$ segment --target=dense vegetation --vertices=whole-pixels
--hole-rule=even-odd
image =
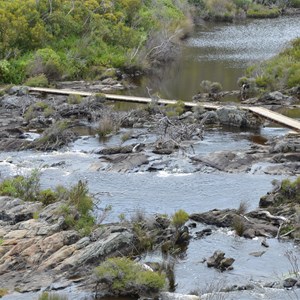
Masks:
[[[0,83],[21,83],[28,77],[45,74],[49,80],[64,78],[72,79],[81,78],[95,78],[101,75],[107,67],[122,67],[143,66],[147,65],[159,55],[157,46],[162,47],[170,38],[180,28],[184,28],[187,24],[187,0],[80,0],[1,0],[0,8]]]
[[[263,91],[268,90],[277,90],[295,87],[300,85],[300,37],[292,42],[291,47],[289,47],[285,50],[275,57],[267,61],[257,65],[250,67],[247,71],[247,78],[242,79],[241,82],[248,80],[250,83]]]
[[[66,227],[78,230],[80,234],[85,235],[90,233],[96,221],[94,216],[91,214],[94,206],[93,200],[89,193],[86,182],[79,181],[76,185],[68,189],[62,186],[57,186],[54,190],[48,189],[42,190],[40,187],[40,175],[37,170],[33,170],[31,174],[27,176],[22,176],[20,175],[13,178],[6,179],[0,183],[0,196],[9,196],[22,199],[22,200],[35,202],[38,201],[42,203],[46,206],[53,203],[57,202],[61,203],[57,214],[64,217]],[[36,217],[38,217],[38,213],[37,211]]]

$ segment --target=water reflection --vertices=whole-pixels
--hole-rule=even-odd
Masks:
[[[165,69],[151,77],[141,79],[139,88],[130,92],[134,95],[147,96],[147,92],[146,87],[151,88],[154,92],[158,92],[161,97],[173,99],[191,100],[193,95],[197,94],[200,87],[199,85],[202,80],[219,81],[223,86],[224,90],[233,90],[237,89],[237,79],[242,76],[248,66],[256,62],[266,60],[277,54],[293,39],[300,36],[299,16],[285,17],[276,19],[258,20],[249,20],[239,23],[232,24],[216,23],[205,23],[200,27],[196,28],[194,33],[182,48],[181,56],[177,61],[172,64],[166,66]]]

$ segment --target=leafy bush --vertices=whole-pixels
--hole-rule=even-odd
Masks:
[[[43,48],[45,49],[40,49],[36,51],[33,61],[31,62],[30,67],[28,71],[31,76],[37,76],[43,74],[47,79],[52,80],[59,80],[63,72],[63,66],[62,61],[60,57],[55,51],[50,48]]]
[[[82,97],[81,95],[71,94],[70,94],[67,99],[68,104],[80,104],[82,101]]]
[[[136,263],[132,261],[128,258],[122,257],[124,258],[110,258],[108,259],[95,269],[95,273],[100,283],[105,283],[110,292],[116,295],[126,295],[158,293],[165,285],[166,282],[165,275],[150,271],[151,270],[145,270],[141,265]]]
[[[170,0],[141,1],[137,0],[111,1],[92,0],[88,1],[77,1],[73,8],[73,1],[58,0],[54,1],[9,0],[1,0],[0,5],[0,26],[1,30],[0,41],[0,60],[8,58],[11,66],[8,73],[5,67],[6,81],[17,83],[22,82],[24,78],[24,71],[27,70],[29,76],[34,76],[44,73],[49,80],[59,80],[62,75],[66,75],[68,79],[93,78],[98,75],[92,70],[103,67],[125,67],[136,64],[141,65],[138,58],[145,60],[145,49],[148,40],[158,32],[165,31],[168,38],[179,28],[186,23],[189,8],[187,0],[174,1]],[[30,57],[29,68],[18,61]],[[150,47],[161,45],[158,43]],[[51,1],[51,10],[48,6]]]
[[[255,78],[256,85],[260,87],[265,90],[277,90],[281,89],[290,88],[300,85],[300,38],[293,41],[290,47],[285,50],[275,57],[264,63],[259,64],[248,68],[247,72],[247,76]]]
[[[185,105],[183,101],[180,100],[173,104],[167,104],[165,108],[166,114],[169,117],[179,116],[183,114],[185,110]]]
[[[61,206],[59,213],[60,214],[65,217],[66,225],[71,228],[75,228],[81,235],[89,235],[95,224],[95,218],[92,214],[93,207],[94,205],[93,200],[89,193],[86,182],[79,181],[78,183],[69,189],[67,189],[61,186],[56,187],[54,191],[50,189],[42,190],[40,188],[40,178],[38,170],[34,170],[29,176],[18,176],[10,179],[6,179],[0,183],[0,195],[5,196],[17,197],[25,201],[41,201],[45,206],[58,201],[63,201],[66,203]]]
[[[207,8],[209,17],[215,19],[213,20],[222,21],[232,21],[235,15],[236,9],[236,7],[234,3],[230,0],[208,0],[205,2],[206,8]]]
[[[28,78],[23,84],[26,86],[35,87],[48,87],[49,85],[49,83],[47,77],[46,78],[45,74],[40,74],[33,77]]]
[[[39,171],[35,169],[30,175],[26,176],[17,176],[13,178],[9,179],[5,179],[4,181],[0,183],[0,195],[4,195],[14,197],[20,198],[26,201],[38,201],[40,194],[40,184]]]
[[[273,7],[275,8],[271,8],[258,4],[252,4],[248,10],[247,11],[247,17],[252,18],[274,18],[279,17],[281,13],[279,8]]]
[[[173,225],[177,228],[179,228],[185,224],[188,220],[189,218],[189,214],[183,210],[181,209],[177,211],[176,211],[172,217],[171,221]]]

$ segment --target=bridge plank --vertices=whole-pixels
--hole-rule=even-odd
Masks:
[[[241,109],[247,110],[260,116],[267,119],[280,124],[284,126],[295,130],[300,132],[300,123],[299,121],[283,115],[265,108],[256,106],[240,106]],[[41,92],[54,94],[67,95],[79,95],[85,97],[94,95],[95,93],[79,91],[71,90],[60,89],[40,88],[30,87],[29,91]],[[143,97],[132,96],[109,94],[104,94],[105,98],[109,100],[130,102],[139,103],[151,103],[151,98]],[[200,103],[206,109],[215,110],[223,106],[214,104],[208,103]],[[175,100],[159,99],[157,101],[158,104],[174,104],[178,101]],[[185,106],[191,108],[199,105],[199,103],[191,102],[184,102]]]

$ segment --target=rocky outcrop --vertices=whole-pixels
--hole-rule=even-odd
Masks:
[[[218,118],[219,123],[223,125],[232,126],[242,128],[259,128],[262,124],[262,120],[256,116],[251,113],[241,109],[235,106],[225,106],[223,107],[216,110],[216,111]]]
[[[221,271],[229,270],[233,269],[232,264],[234,263],[235,259],[231,258],[227,258],[225,257],[225,253],[219,250],[218,250],[214,252],[214,254],[210,257],[208,258],[206,262],[208,267],[213,267]]]
[[[1,239],[0,252],[0,282],[6,282],[5,286],[9,291],[17,288],[21,291],[33,291],[49,286],[55,282],[59,282],[62,275],[71,283],[75,271],[78,274],[85,274],[91,272],[93,268],[107,257],[115,255],[126,254],[134,248],[134,233],[128,228],[118,225],[109,225],[96,228],[89,236],[81,237],[78,232],[74,230],[66,229],[64,217],[58,215],[57,212],[63,203],[55,203],[43,208],[40,203],[36,203],[24,202],[19,199],[13,199],[9,197],[0,197],[0,235]]]

